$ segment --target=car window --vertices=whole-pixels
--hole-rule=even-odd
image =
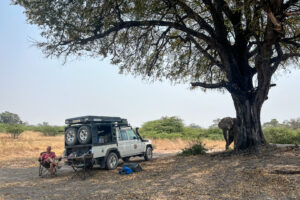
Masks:
[[[120,130],[118,138],[120,142],[121,141],[128,140],[128,136],[126,130]]]
[[[137,139],[138,138],[134,131],[131,129],[127,130],[127,131],[129,138],[129,140]]]

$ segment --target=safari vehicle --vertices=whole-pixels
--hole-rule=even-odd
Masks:
[[[142,157],[146,160],[151,160],[152,156],[153,146],[150,140],[146,140],[141,137],[137,128],[135,132],[125,119],[118,117],[90,116],[84,116],[80,117],[72,118],[64,120],[67,125],[65,129],[65,154],[66,158],[71,157],[79,157],[88,154],[93,154],[93,164],[99,164],[101,168],[114,169],[118,166],[119,159],[121,158],[125,161],[128,161],[132,157],[138,156]]]

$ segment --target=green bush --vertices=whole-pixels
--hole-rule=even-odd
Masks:
[[[32,131],[37,131],[42,133],[43,135],[48,136],[54,136],[64,133],[64,127],[62,126],[56,126],[45,125],[41,126],[33,127]]]
[[[22,125],[10,124],[6,126],[6,132],[12,135],[15,140],[24,130],[24,126]]]
[[[211,128],[207,129],[202,129],[202,131],[198,137],[199,138],[204,138],[212,140],[223,140],[224,138],[223,134],[221,129],[217,128]]]
[[[194,144],[189,148],[183,149],[181,153],[177,154],[180,156],[186,156],[193,155],[206,154],[207,149],[204,146],[200,140],[197,140],[199,141],[195,144]]]
[[[162,119],[146,122],[139,130],[139,131],[142,137],[146,138],[161,139],[174,139],[178,138],[185,139],[192,139],[190,140],[198,139],[202,138],[201,139],[205,138],[213,140],[222,140],[223,138],[222,132],[220,129],[216,128],[203,129],[196,126],[184,126],[183,121],[180,119],[176,117],[163,117]]]
[[[7,128],[7,124],[0,123],[0,133],[6,133],[7,131],[6,132]]]
[[[263,129],[264,135],[266,139],[269,143],[286,144],[300,144],[300,129],[294,130],[290,128],[286,127],[272,127],[268,128],[265,128]]]
[[[147,132],[164,133],[171,133],[182,132],[184,127],[183,121],[180,119],[176,117],[162,117],[161,119],[147,122],[141,127],[140,131],[143,132]]]

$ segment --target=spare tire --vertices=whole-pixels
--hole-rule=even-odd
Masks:
[[[65,132],[65,143],[69,146],[76,145],[78,143],[77,136],[77,132],[76,128],[70,127],[71,128],[67,128]]]
[[[88,144],[90,143],[92,138],[92,134],[90,128],[87,126],[82,126],[78,129],[77,136],[79,143],[84,144]]]

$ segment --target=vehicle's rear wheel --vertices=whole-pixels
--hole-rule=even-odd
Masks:
[[[68,128],[65,132],[65,143],[69,146],[76,145],[78,141],[77,138],[76,129],[74,128]]]
[[[117,153],[112,152],[110,153],[109,154],[106,160],[106,169],[111,170],[115,169],[118,165],[118,161],[119,159],[117,155],[115,154]]]
[[[78,141],[82,144],[88,144],[90,143],[92,138],[92,134],[90,128],[87,126],[81,126],[78,130],[77,135]]]
[[[153,152],[151,151],[153,151],[152,147],[148,146],[146,149],[146,150],[144,158],[146,161],[152,160]]]
[[[128,162],[130,159],[130,157],[125,157],[121,159],[125,162]]]

